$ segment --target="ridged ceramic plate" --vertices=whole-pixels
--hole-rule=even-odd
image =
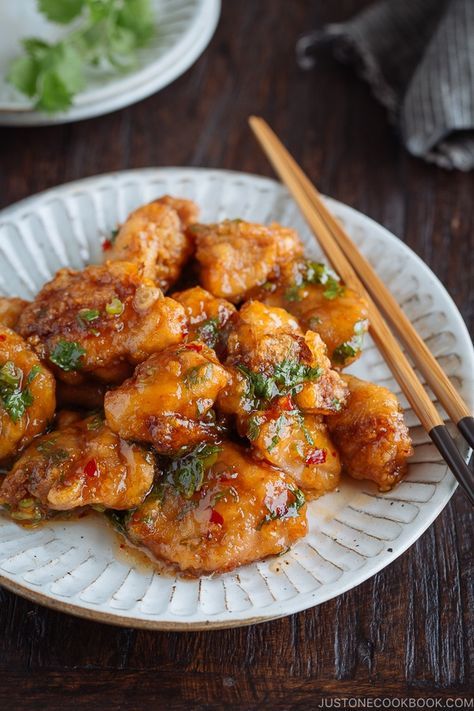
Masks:
[[[150,0],[156,21],[156,32],[150,43],[138,52],[137,67],[131,72],[123,74],[104,69],[94,69],[88,75],[86,88],[75,97],[74,104],[69,111],[51,115],[33,110],[31,101],[20,93],[5,80],[10,62],[21,53],[21,39],[30,36],[38,36],[49,41],[55,41],[70,30],[47,22],[37,9],[36,0],[5,3],[1,11],[2,41],[0,45],[0,125],[40,125],[70,122],[105,114],[145,98],[172,82],[192,65],[204,50],[214,33],[220,13],[220,0]]]
[[[389,564],[420,536],[447,503],[455,488],[455,482],[402,395],[400,398],[415,446],[407,478],[391,492],[381,495],[372,484],[345,480],[339,490],[309,505],[310,533],[284,556],[238,569],[232,573],[188,581],[163,574],[123,554],[116,534],[98,515],[71,522],[56,522],[28,531],[0,515],[0,582],[7,588],[43,604],[84,617],[135,627],[186,629],[229,627],[268,620],[312,607],[355,586]],[[63,265],[79,268],[102,258],[101,241],[135,207],[165,193],[192,198],[201,206],[203,222],[237,217],[262,222],[274,220],[298,229],[312,255],[321,256],[294,202],[282,186],[265,178],[226,171],[172,168],[133,171],[95,177],[56,188],[15,205],[0,214],[0,292],[30,298]],[[331,199],[328,204],[384,280],[469,405],[473,405],[474,354],[467,330],[451,298],[425,264],[399,240],[367,217]],[[375,346],[369,341],[353,372],[401,393]]]

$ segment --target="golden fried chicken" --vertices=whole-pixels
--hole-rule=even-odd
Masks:
[[[13,456],[24,447],[36,436],[44,431],[54,416],[55,404],[55,382],[52,375],[20,336],[7,327],[0,326],[0,461]]]
[[[147,548],[157,557],[190,574],[222,572],[284,551],[306,533],[306,508],[303,495],[285,474],[265,463],[258,463],[236,444],[225,443],[219,446],[200,448],[183,459],[174,461],[164,473],[160,484],[127,521],[127,533],[134,542]]]
[[[139,208],[132,212],[120,229],[108,254],[108,258],[114,260],[132,261],[140,267],[143,276],[154,280],[159,287],[166,291],[177,279],[185,262],[189,259],[193,250],[193,243],[186,230],[190,223],[195,222],[198,216],[198,207],[189,200],[178,199],[165,196]]]
[[[105,397],[105,413],[109,426],[122,437],[152,443],[158,452],[171,454],[183,447],[192,447],[202,441],[215,439],[217,432],[214,420],[210,411],[219,392],[227,384],[229,376],[217,359],[214,351],[201,342],[192,342],[167,349],[150,357],[136,368],[134,375],[114,390],[108,392]]]
[[[324,265],[306,260],[300,260],[283,266],[278,281],[270,282],[252,292],[252,297],[270,306],[284,308],[296,317],[303,331],[309,329],[318,333],[326,345],[333,367],[338,368],[346,367],[360,356],[363,343],[363,337],[368,328],[368,306],[365,298],[340,283]]]
[[[0,325],[3,325],[14,330],[22,312],[29,302],[17,297],[0,297]]]
[[[173,293],[172,297],[184,307],[188,321],[188,340],[199,340],[220,352],[225,344],[225,327],[233,313],[235,313],[235,307],[228,301],[214,296],[200,287],[196,286],[180,292]]]
[[[271,409],[264,411],[255,411],[246,421],[240,433],[250,439],[254,456],[267,461],[292,476],[298,487],[302,489],[307,498],[316,498],[336,488],[340,479],[341,466],[338,453],[328,434],[327,428],[319,416],[302,414],[296,407],[290,395],[275,400]]]
[[[153,456],[136,444],[128,443],[110,430],[100,416],[96,415],[83,420],[63,419],[61,428],[36,439],[25,451],[4,480],[0,488],[0,503],[9,507],[14,518],[33,522],[47,516],[49,511],[63,511],[90,505],[97,505],[118,510],[134,508],[141,503],[152,486],[155,468]]]
[[[407,460],[413,453],[408,430],[404,422],[402,412],[396,397],[387,389],[375,384],[360,380],[352,376],[343,376],[349,387],[349,398],[346,407],[337,414],[327,418],[327,425],[340,454],[344,470],[354,479],[369,479],[375,481],[381,491],[387,491],[402,479],[407,470]]]
[[[296,232],[275,223],[268,226],[250,223],[240,220],[226,220],[218,224],[202,225],[194,225],[190,228],[196,242],[196,257],[199,263],[202,286],[216,296],[224,298],[234,303],[242,301],[250,289],[264,283],[271,275],[275,274],[281,264],[302,254],[303,248]]]
[[[328,414],[338,410],[345,402],[347,389],[337,372],[331,370],[325,347],[318,334],[309,331],[304,335],[293,317],[281,308],[269,308],[256,300],[244,304],[239,312],[232,317],[227,347],[229,352],[226,364],[232,379],[218,398],[218,407],[225,413],[244,417],[252,410],[266,409],[270,401],[277,396],[292,394],[297,406],[311,414]]]
[[[43,287],[35,299],[23,312],[18,323],[18,331],[53,369],[58,378],[69,384],[82,383],[89,377],[108,383],[120,382],[131,374],[134,365],[144,360],[151,354],[183,340],[187,327],[183,306],[163,295],[162,291],[149,280],[142,277],[137,266],[129,262],[116,261],[97,266],[89,266],[81,271],[61,269],[51,281]]]

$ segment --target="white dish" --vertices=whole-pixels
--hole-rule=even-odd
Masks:
[[[137,68],[132,72],[122,75],[109,71],[94,71],[89,74],[86,89],[77,95],[70,110],[51,115],[34,110],[31,101],[8,84],[5,78],[11,61],[21,53],[20,39],[29,36],[39,36],[50,41],[56,40],[64,33],[64,29],[46,22],[36,9],[35,0],[24,0],[24,4],[10,3],[2,10],[2,42],[0,46],[0,125],[45,125],[70,122],[105,114],[136,102],[158,91],[173,81],[190,67],[205,49],[216,28],[220,12],[220,0],[152,0],[157,26],[156,35],[148,46],[139,51]]]
[[[97,516],[70,522],[52,522],[32,531],[23,529],[0,514],[0,583],[19,594],[46,605],[84,617],[125,625],[158,629],[188,629],[230,627],[258,622],[293,613],[323,602],[355,586],[388,565],[421,535],[444,507],[455,489],[456,483],[402,396],[401,400],[416,448],[406,480],[391,492],[381,495],[370,483],[345,480],[340,490],[309,505],[310,534],[282,557],[243,567],[232,573],[190,581],[164,575],[137,564],[122,554],[117,535]],[[101,241],[134,207],[164,193],[192,198],[201,206],[203,221],[237,217],[264,222],[275,220],[297,228],[314,257],[320,253],[296,206],[283,187],[272,180],[241,173],[201,169],[171,168],[138,170],[100,176],[65,185],[20,202],[0,214],[0,292],[31,298],[60,266],[80,267],[101,258]],[[413,252],[381,226],[356,211],[331,199],[327,202],[382,277],[470,406],[474,406],[474,352],[465,326],[451,298],[435,276]],[[373,343],[368,342],[363,356],[353,370],[361,376],[399,390]]]

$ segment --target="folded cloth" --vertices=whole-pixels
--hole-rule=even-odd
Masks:
[[[468,171],[474,168],[474,0],[379,0],[347,22],[327,25],[323,28],[302,36],[297,45],[297,55],[300,66],[305,69],[314,66],[317,52],[328,47],[339,60],[356,64],[359,74],[368,81],[377,99],[387,107],[390,118],[397,127],[404,145],[413,154],[446,168],[455,168]]]

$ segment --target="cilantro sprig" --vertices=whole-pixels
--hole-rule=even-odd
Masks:
[[[172,460],[169,466],[167,480],[185,499],[190,499],[196,491],[200,490],[203,484],[205,472],[214,462],[217,458],[217,454],[221,451],[221,447],[217,445],[207,444],[202,444],[185,456]]]
[[[150,0],[37,0],[38,10],[51,22],[66,25],[74,21],[74,29],[57,42],[49,43],[39,38],[27,38],[22,42],[25,53],[11,63],[7,80],[21,92],[35,101],[35,108],[51,113],[68,109],[71,105],[75,96],[85,85],[87,67],[102,66],[124,72],[132,69],[136,63],[136,51],[150,40],[154,31],[154,22]]]
[[[41,370],[40,366],[33,366],[26,380],[26,387],[22,387],[24,378],[24,374],[22,370],[16,366],[12,361],[7,361],[0,369],[0,401],[12,421],[16,424],[25,413],[26,409],[33,404],[34,399],[28,386]]]
[[[272,374],[269,374],[253,371],[243,364],[237,364],[237,369],[247,377],[247,395],[253,399],[259,401],[267,401],[273,399],[274,397],[297,393],[305,382],[317,380],[322,375],[322,370],[317,367],[312,367],[306,364],[293,360],[286,359],[274,366]]]

